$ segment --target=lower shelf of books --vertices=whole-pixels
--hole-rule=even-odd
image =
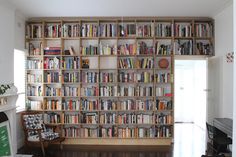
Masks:
[[[65,139],[64,144],[77,145],[154,145],[152,146],[159,145],[166,145],[168,146],[172,144],[172,138],[161,138],[151,139],[143,138],[135,139],[119,138],[113,139],[115,138],[107,138],[103,139],[93,138],[66,138],[66,141]]]

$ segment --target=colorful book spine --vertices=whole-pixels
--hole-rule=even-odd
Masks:
[[[82,99],[81,102],[81,106],[80,107],[81,111],[90,111],[99,110],[99,101],[97,100],[92,100]]]
[[[63,100],[62,103],[62,110],[71,111],[79,111],[80,109],[80,101],[78,100],[74,100],[71,99],[67,100]]]

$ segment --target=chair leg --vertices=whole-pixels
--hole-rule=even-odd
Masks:
[[[63,148],[62,142],[60,142],[60,150],[64,149]]]
[[[41,142],[41,146],[43,157],[45,157],[45,151],[43,142]]]

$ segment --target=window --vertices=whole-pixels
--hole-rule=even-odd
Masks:
[[[14,49],[14,85],[17,87],[19,96],[18,97],[16,104],[17,108],[17,111],[21,111],[25,109],[25,58],[26,60],[25,52],[20,50]]]

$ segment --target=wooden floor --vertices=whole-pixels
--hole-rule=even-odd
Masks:
[[[201,155],[205,153],[205,131],[201,128],[192,124],[175,124],[174,144],[170,146],[112,146],[68,146],[70,145],[64,146],[62,151],[57,147],[50,147],[47,151],[47,157],[201,157]],[[41,149],[36,149],[28,151],[20,148],[19,153],[29,154],[33,154],[34,157],[41,157]]]

